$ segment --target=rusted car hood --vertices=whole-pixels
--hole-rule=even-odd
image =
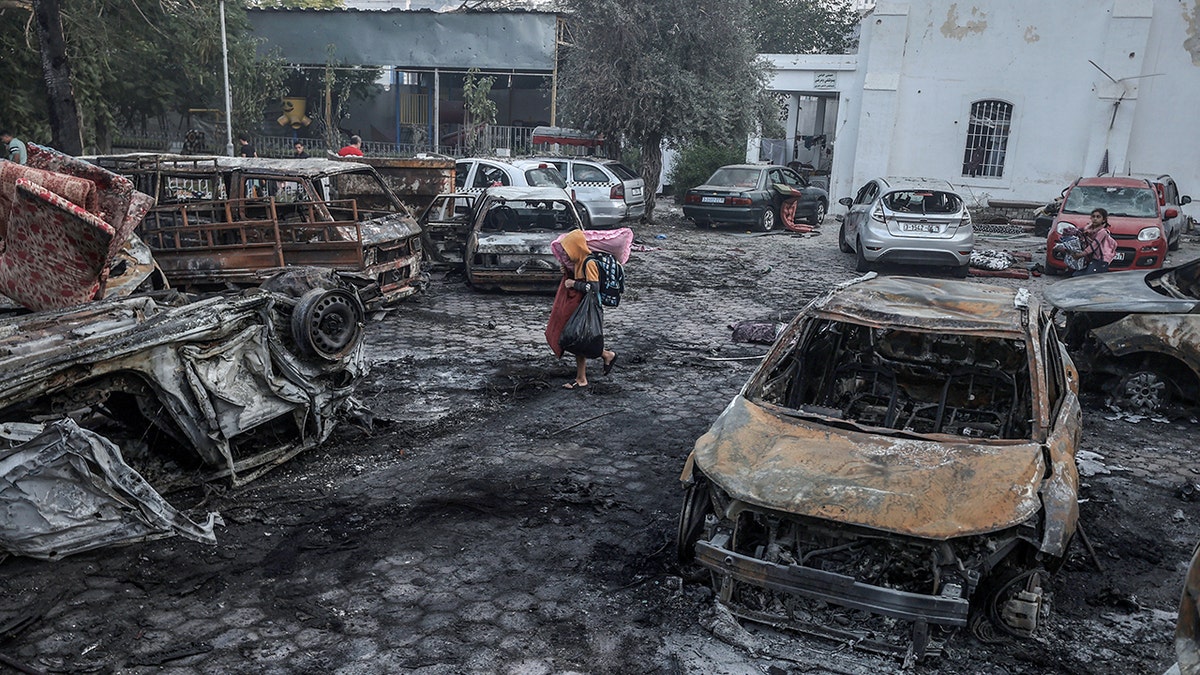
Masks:
[[[995,531],[1027,519],[1039,510],[1038,487],[1046,466],[1037,443],[992,445],[915,440],[843,430],[803,420],[776,416],[739,395],[695,445],[695,465],[733,498],[767,508],[799,515],[830,519],[903,535],[940,540]]]
[[[552,259],[553,255],[551,244],[561,232],[511,233],[500,233],[481,233],[478,237],[477,253],[506,254],[532,254],[548,256]]]
[[[1200,304],[1197,300],[1172,298],[1157,292],[1146,284],[1146,278],[1159,270],[1144,271],[1115,272],[1064,280],[1054,284],[1044,291],[1045,300],[1063,311],[1141,313],[1188,313]]]
[[[420,235],[422,230],[415,218],[407,214],[396,213],[362,222],[359,226],[362,236],[363,244],[368,245],[377,245],[406,240]]]

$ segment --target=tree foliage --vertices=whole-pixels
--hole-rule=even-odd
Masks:
[[[850,52],[857,46],[856,27],[860,17],[852,4],[846,0],[751,0],[752,24],[755,28],[755,43],[760,53],[839,54]]]
[[[757,59],[750,17],[750,0],[565,0],[568,20],[559,85],[559,97],[567,123],[641,147],[641,173],[651,197],[656,191],[661,165],[661,144],[665,140],[721,141],[751,132],[764,108],[765,69]]]
[[[486,145],[482,136],[482,126],[496,123],[497,105],[488,96],[496,78],[492,76],[480,77],[478,68],[470,68],[463,82],[464,120],[468,136],[468,146],[475,155],[486,150]]]
[[[726,165],[740,163],[745,160],[746,149],[744,141],[740,144],[713,145],[706,143],[688,143],[681,147],[668,177],[675,194],[682,195],[688,190],[702,184],[719,168]]]
[[[85,147],[105,149],[116,127],[135,127],[169,112],[184,114],[191,108],[224,109],[222,58],[218,3],[201,0],[61,0],[61,6],[75,93],[84,127]],[[16,7],[0,10],[0,52],[6,65],[0,72],[0,119],[31,140],[47,139],[45,91],[40,75],[38,39],[28,22],[28,12]],[[243,7],[235,1],[226,4],[228,45],[234,124],[241,129],[258,128],[266,102],[281,96],[283,65],[273,58],[259,58]]]

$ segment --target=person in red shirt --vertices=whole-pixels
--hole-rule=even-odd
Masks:
[[[350,143],[340,149],[337,154],[342,157],[351,156],[365,156],[361,149],[362,138],[357,135],[352,135],[350,138]]]

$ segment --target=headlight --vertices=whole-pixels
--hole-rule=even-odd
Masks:
[[[1075,227],[1071,222],[1061,221],[1055,224],[1055,231],[1060,235],[1062,235],[1065,229],[1071,227]]]
[[[1138,241],[1152,241],[1161,237],[1161,228],[1156,226],[1144,228],[1138,233]]]

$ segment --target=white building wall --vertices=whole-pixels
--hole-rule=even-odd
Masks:
[[[881,175],[920,175],[942,178],[962,187],[965,196],[983,202],[989,199],[1049,200],[1079,175],[1096,175],[1107,149],[1111,171],[1171,173],[1184,189],[1200,195],[1200,165],[1190,155],[1198,136],[1195,111],[1200,109],[1200,36],[1200,13],[1200,0],[1010,0],[1004,3],[939,0],[881,0],[863,20],[856,88],[843,88],[831,198],[847,197],[870,178]],[[962,166],[972,101],[998,99],[1013,104],[1013,117],[1003,177],[963,177]],[[1119,82],[1114,82],[1088,61],[1093,61]]]

